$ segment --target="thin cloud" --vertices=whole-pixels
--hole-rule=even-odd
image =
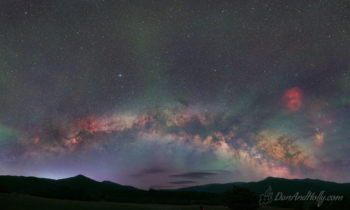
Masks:
[[[173,182],[168,182],[171,184],[189,184],[198,183],[195,181],[177,181]]]
[[[225,170],[209,170],[215,172],[219,174],[227,173],[231,173],[231,171]]]
[[[152,186],[149,188],[155,189],[168,188],[172,188],[173,186],[159,185],[154,185],[156,186]]]
[[[170,175],[170,177],[182,177],[194,179],[204,179],[208,177],[206,176],[212,176],[217,175],[217,173],[207,172],[188,172],[190,173],[186,173],[180,174]]]
[[[145,169],[144,169],[140,171],[140,172],[136,174],[130,175],[129,176],[133,177],[137,177],[144,176],[150,174],[152,174],[163,173],[167,171],[165,168],[157,167],[153,167]]]

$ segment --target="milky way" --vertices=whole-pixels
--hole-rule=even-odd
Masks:
[[[275,2],[267,1],[223,1],[216,3],[209,1],[186,1],[166,3],[159,1],[116,2],[112,1],[41,1],[20,0],[1,2],[0,60],[2,64],[0,70],[0,174],[46,177],[56,179],[83,174],[98,181],[106,180],[142,188],[174,188],[211,183],[224,183],[236,181],[256,181],[271,176],[289,178],[314,178],[338,182],[349,182],[350,134],[350,42],[349,3],[340,1]]]

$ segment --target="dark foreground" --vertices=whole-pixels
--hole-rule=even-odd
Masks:
[[[76,201],[65,200],[61,200],[45,198],[29,196],[20,195],[16,195],[6,194],[0,193],[0,209],[3,210],[63,210],[61,209],[68,210],[117,210],[158,210],[197,210],[199,209],[198,205],[181,206],[171,205],[145,204],[114,203],[110,202]],[[258,209],[263,210],[294,210],[292,209],[272,207],[266,206]],[[217,206],[205,206],[205,210],[227,210],[225,207]]]

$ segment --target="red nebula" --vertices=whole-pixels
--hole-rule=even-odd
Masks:
[[[38,144],[39,142],[39,137],[35,137],[34,140],[34,144]]]
[[[297,87],[295,87],[290,89],[285,92],[282,99],[286,108],[290,111],[294,112],[300,109],[300,108],[302,104],[302,100],[303,94],[302,90]]]
[[[98,129],[98,126],[96,121],[92,118],[89,118],[85,120],[79,122],[79,126],[81,130],[87,133],[91,134],[95,133]]]

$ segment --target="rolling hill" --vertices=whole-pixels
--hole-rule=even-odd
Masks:
[[[108,181],[98,182],[82,175],[78,175],[78,176],[57,180],[48,179],[44,178],[30,177],[16,176],[0,176],[0,192],[9,193],[13,193],[27,195],[32,195],[36,196],[54,198],[76,200],[95,200],[102,197],[111,192],[135,191],[140,189],[129,186],[125,186]]]
[[[257,182],[248,182],[246,183],[242,182],[238,182],[223,184],[213,184],[183,188],[177,189],[177,191],[194,191],[203,192],[218,193],[222,193],[226,191],[234,186],[238,186],[245,187],[249,188],[250,190],[259,194],[263,193],[271,186],[273,192],[281,192],[284,194],[293,194],[297,192],[301,194],[306,194],[308,191],[313,192],[317,192],[324,191],[327,193],[341,192],[348,193],[350,192],[350,183],[338,183],[325,181],[314,179],[287,179],[281,178],[269,177],[265,179]]]
[[[0,176],[0,192],[39,196],[44,197],[75,200],[102,200],[112,194],[120,196],[125,196],[129,194],[137,195],[136,194],[144,195],[148,191],[141,190],[131,186],[125,186],[108,181],[99,182],[79,174],[78,176],[57,180],[33,177],[13,176]],[[246,187],[258,194],[263,194],[271,186],[274,195],[279,192],[286,194],[294,194],[298,191],[301,195],[310,192],[318,193],[324,190],[326,194],[341,193],[350,194],[350,183],[338,183],[325,181],[314,179],[289,179],[269,177],[265,179],[257,182],[238,182],[223,184],[210,184],[177,189],[169,191],[176,192],[218,193],[222,193],[228,190],[234,186]]]

